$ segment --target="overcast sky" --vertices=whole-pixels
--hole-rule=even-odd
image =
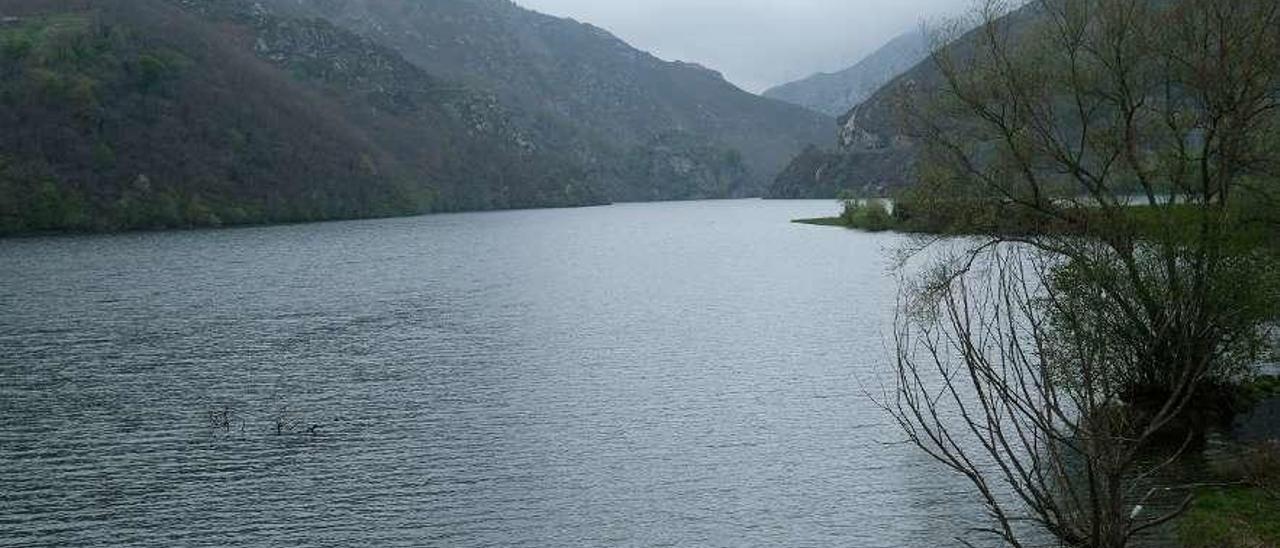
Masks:
[[[569,17],[607,29],[633,45],[665,59],[696,62],[720,71],[731,81],[753,93],[818,72],[829,72],[845,68],[897,35],[918,27],[920,21],[962,13],[974,0],[514,0],[525,7],[553,15]]]

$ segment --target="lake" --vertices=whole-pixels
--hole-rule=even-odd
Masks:
[[[866,394],[885,371],[896,287],[887,255],[901,237],[788,223],[790,219],[833,214],[835,202],[746,200],[623,205],[586,209],[519,211],[222,230],[0,240],[0,546],[813,546],[897,547],[948,544],[983,515],[962,482],[906,445]]]

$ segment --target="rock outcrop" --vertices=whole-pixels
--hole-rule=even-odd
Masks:
[[[719,73],[693,63],[665,61],[634,48],[603,29],[591,25],[530,11],[506,0],[263,0],[266,5],[298,16],[318,17],[396,50],[408,60],[431,73],[494,92],[505,103],[525,112],[527,127],[539,127],[563,152],[580,160],[615,200],[637,200],[758,196],[791,158],[810,144],[833,145],[834,118],[793,105],[749,94],[728,83]],[[712,171],[725,155],[737,155],[746,169],[741,184],[707,186],[702,176],[655,182],[650,171],[628,171],[629,159],[663,150],[645,150],[655,146],[670,148],[670,135],[679,135],[683,146],[699,150],[689,158],[704,158],[711,162],[689,173]],[[708,193],[712,188],[731,189],[732,194]],[[667,189],[655,195],[654,188]]]

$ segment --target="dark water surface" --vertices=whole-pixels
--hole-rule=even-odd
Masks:
[[[896,440],[882,413],[862,394],[883,364],[896,287],[884,252],[897,244],[896,237],[787,223],[835,211],[831,202],[726,201],[474,214],[246,229],[0,241],[0,546],[928,546],[950,542],[979,511],[967,501],[963,485]]]

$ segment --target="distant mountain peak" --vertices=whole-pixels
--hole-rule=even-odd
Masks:
[[[848,68],[837,72],[815,74],[804,79],[775,87],[764,92],[763,96],[795,104],[834,116],[841,116],[869,97],[877,90],[897,76],[913,67],[928,55],[928,38],[923,30],[916,29],[896,37],[874,52]]]

